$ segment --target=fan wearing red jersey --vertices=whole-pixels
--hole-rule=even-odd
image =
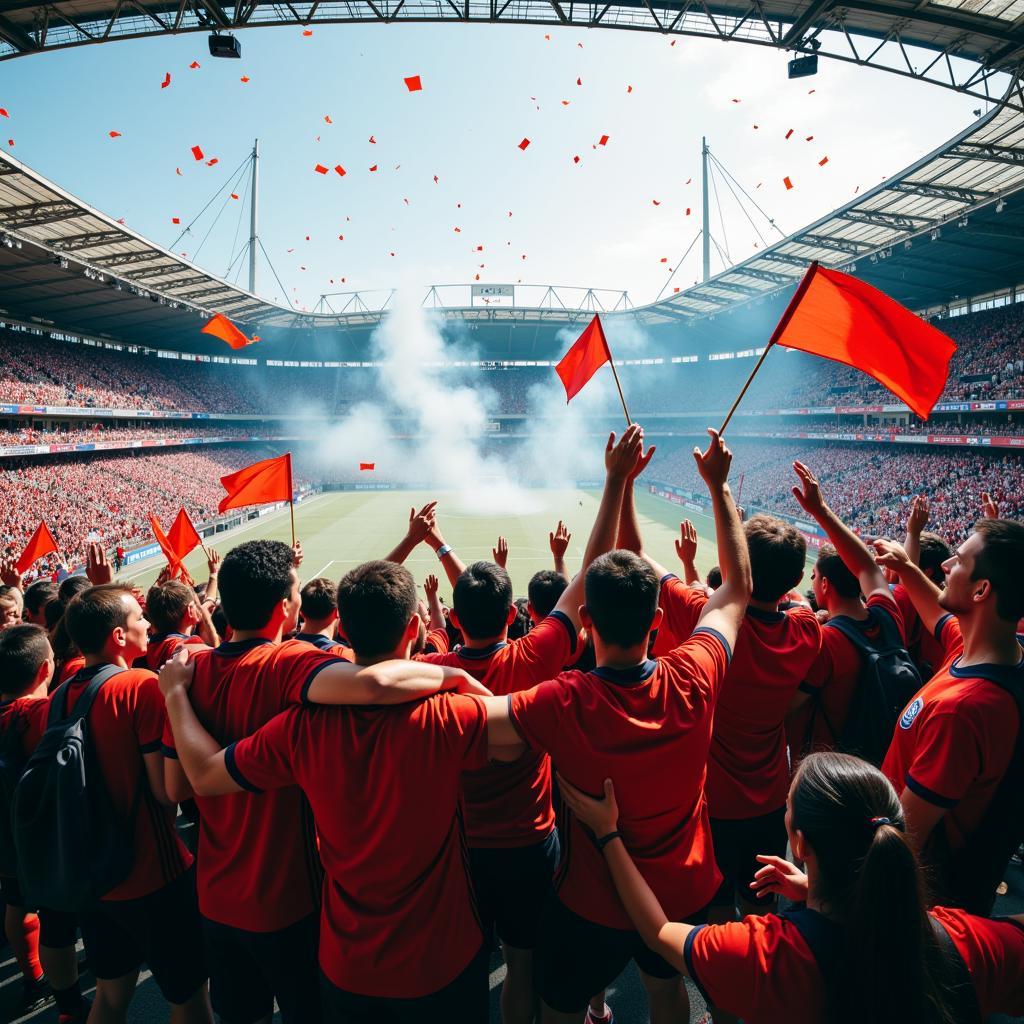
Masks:
[[[337,585],[326,577],[316,577],[304,584],[300,591],[300,612],[301,630],[294,635],[294,639],[303,641],[350,662],[354,660],[351,647],[338,639]]]
[[[161,742],[166,716],[155,673],[128,667],[146,652],[149,625],[134,594],[120,584],[108,583],[87,589],[70,600],[65,615],[66,630],[85,659],[85,667],[50,696],[49,701],[61,701],[69,711],[95,675],[107,665],[122,669],[101,685],[89,713],[89,729],[106,792],[127,821],[135,813],[133,867],[128,876],[101,899],[95,910],[82,914],[81,925],[90,964],[97,979],[96,999],[90,1019],[99,1022],[124,1021],[136,987],[140,967],[145,962],[171,1009],[171,1024],[212,1024],[206,981],[207,973],[191,858],[174,829],[175,802],[165,788]]]
[[[160,674],[179,755],[196,792],[205,796],[276,791],[300,786],[312,805],[326,877],[319,946],[325,1020],[461,1022],[482,1024],[487,1018],[487,974],[482,935],[465,866],[460,807],[462,770],[481,767],[488,757],[486,722],[478,699],[448,693],[396,707],[293,707],[226,750],[205,731],[188,700],[189,668],[178,655]],[[342,628],[352,642],[359,666],[377,666],[390,659],[407,658],[420,630],[415,584],[407,569],[389,562],[370,562],[348,573],[340,582],[338,600]],[[460,672],[469,693],[488,691]],[[432,667],[408,661],[410,668],[428,674]]]
[[[491,765],[464,774],[465,818],[472,880],[485,932],[498,931],[507,968],[501,996],[502,1020],[508,1024],[530,1024],[536,1011],[533,953],[559,853],[552,802],[550,758],[544,750],[529,750],[512,765]],[[522,637],[509,641],[507,632],[517,615],[510,576],[502,566],[489,562],[474,562],[462,572],[454,586],[452,621],[462,632],[465,644],[446,655],[423,655],[423,661],[461,668],[480,681],[496,696],[506,697],[553,678],[573,663],[578,654],[584,572],[594,559],[614,546],[619,501],[613,496],[624,484],[616,464],[609,469],[605,487],[608,499],[602,501],[585,551],[582,571],[567,585],[561,575],[555,575],[562,591],[550,612]],[[642,446],[642,432],[634,427],[624,434],[615,450],[609,439],[608,456],[635,461]],[[500,540],[496,555],[505,551]]]
[[[320,1018],[316,953],[322,874],[309,805],[295,786],[264,793],[243,792],[213,800],[197,795],[200,817],[198,879],[199,904],[210,957],[212,1001],[224,1024],[249,1024],[271,1014],[276,999],[286,1022],[313,1024]],[[235,548],[223,559],[219,583],[222,604],[233,638],[214,650],[188,651],[194,671],[191,699],[203,722],[226,743],[248,736],[289,706],[305,703],[393,703],[435,693],[450,675],[456,682],[465,675],[459,671],[410,663],[361,669],[311,643],[295,639],[282,642],[282,635],[295,627],[301,602],[293,550],[280,541],[250,541]],[[179,801],[192,795],[169,726],[163,738],[168,791]]]
[[[713,430],[707,453],[694,452],[698,468],[711,494],[725,582],[703,610],[697,630],[670,654],[655,662],[648,659],[649,638],[661,621],[658,575],[632,552],[617,550],[596,559],[586,572],[581,620],[593,638],[597,667],[591,672],[570,671],[524,692],[485,699],[492,745],[520,742],[549,753],[563,775],[585,790],[598,791],[611,764],[621,779],[623,830],[635,844],[643,873],[660,897],[681,917],[702,920],[721,879],[715,865],[703,787],[714,709],[750,591],[750,571],[741,524],[726,481],[732,455]],[[556,894],[546,905],[536,957],[545,1022],[581,1022],[591,996],[607,986],[631,960],[637,961],[648,996],[652,1024],[689,1019],[689,1004],[678,969],[646,949],[614,891],[591,834],[575,820],[562,820],[563,852],[555,882]],[[606,456],[608,480],[599,517],[618,514],[624,492],[649,455],[614,450]]]
[[[838,753],[815,753],[806,758],[793,781],[787,801],[786,823],[789,843],[807,873],[779,857],[763,856],[753,886],[806,904],[806,909],[746,918],[729,924],[698,926],[673,921],[635,861],[630,837],[623,826],[611,778],[604,781],[604,799],[595,799],[560,778],[565,801],[596,837],[623,905],[648,946],[693,979],[708,1001],[751,1024],[903,1024],[907,1022],[983,1020],[996,1013],[1024,1014],[1024,915],[995,921],[940,907],[928,911],[923,874],[909,841],[899,799],[885,776],[864,761]]]
[[[215,647],[219,642],[219,638],[208,613],[198,599],[193,588],[179,580],[169,580],[150,588],[146,596],[146,615],[153,630],[145,653],[135,667],[146,668],[154,672],[182,646]]]
[[[14,852],[9,813],[0,825],[5,832],[2,843],[5,863],[0,888],[6,907],[4,925],[8,941],[22,971],[26,1005],[52,990],[57,1006],[60,1024],[85,1024],[91,1004],[81,996],[75,947],[78,926],[74,916],[38,907],[28,908],[16,875],[16,858],[7,864],[7,851]],[[44,628],[26,623],[0,632],[0,680],[4,689],[0,696],[0,750],[4,751],[2,771],[9,782],[21,771],[45,731],[49,703],[45,700],[54,669],[53,653]]]
[[[944,567],[947,586],[940,592],[897,543],[876,540],[879,563],[898,572],[923,623],[943,645],[944,663],[903,711],[882,769],[900,792],[910,835],[937,876],[939,898],[973,911],[987,913],[1007,863],[1024,836],[1024,741],[1020,711],[1024,679],[1024,650],[1015,632],[1024,610],[1024,525],[1007,519],[982,519]]]

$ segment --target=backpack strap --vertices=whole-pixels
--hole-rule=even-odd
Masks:
[[[47,730],[58,722],[67,720],[69,724],[86,717],[98,691],[103,684],[115,675],[126,670],[116,664],[106,664],[89,681],[84,690],[76,702],[74,708],[69,712],[67,708],[69,697],[69,687],[78,678],[79,672],[65,683],[54,693],[48,713]]]
[[[895,649],[905,649],[905,645],[894,621],[884,610],[873,607],[868,609],[869,617],[866,621],[879,628],[879,644],[872,643],[864,634],[857,621],[848,616],[840,615],[829,619],[825,625],[836,629],[852,643],[860,652],[868,654],[880,654]]]

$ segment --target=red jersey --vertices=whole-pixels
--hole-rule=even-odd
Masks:
[[[320,633],[310,634],[300,632],[295,634],[294,639],[311,645],[322,651],[328,652],[336,657],[351,663],[355,662],[355,654],[350,645],[334,640]]]
[[[714,710],[730,656],[728,645],[716,631],[701,628],[670,654],[623,671],[601,666],[589,673],[573,671],[508,698],[512,720],[530,747],[549,751],[560,772],[587,793],[601,794],[605,778],[613,778],[620,811],[619,826],[636,864],[671,919],[682,920],[708,904],[721,881],[714,855],[703,789]],[[613,928],[633,930],[591,833],[567,813],[561,823],[562,860],[554,879],[559,898],[570,910],[590,921]]]
[[[936,625],[935,635],[947,657],[938,670],[909,703],[899,720],[881,769],[899,793],[905,787],[932,804],[947,809],[941,823],[952,850],[961,849],[967,837],[978,827],[1012,758],[1020,725],[1017,707],[1013,697],[993,681],[1003,679],[1016,686],[1024,686],[1024,651],[1019,666],[961,665],[962,641],[956,617],[947,614]]]
[[[254,932],[277,931],[313,913],[319,906],[322,877],[311,813],[307,801],[295,786],[260,795],[244,793],[215,797],[194,797],[200,813],[197,885],[201,913],[212,921]],[[339,659],[298,639],[277,644],[259,638],[221,645],[196,655],[190,701],[203,726],[223,745],[249,735],[291,705],[300,704],[317,673]],[[169,725],[163,737],[165,755],[177,758]]]
[[[708,599],[704,592],[693,588],[686,584],[674,574],[668,574],[662,578],[658,604],[663,610],[663,619],[656,636],[652,653],[656,658],[669,653],[692,634]]]
[[[822,646],[804,681],[800,683],[799,690],[814,697],[786,717],[786,732],[794,771],[802,758],[811,752],[833,750],[844,728],[851,701],[861,675],[863,658],[857,647],[840,629],[826,622],[822,631]],[[866,606],[867,616],[864,620],[847,619],[871,642],[877,641],[880,635],[879,616],[888,616],[905,642],[902,616],[898,606],[890,595],[874,594],[868,598]]]
[[[160,634],[150,637],[146,653],[136,660],[133,667],[149,669],[154,672],[158,672],[162,665],[172,657],[184,646],[205,648],[206,644],[201,638],[195,635],[188,635],[174,632],[166,634]]]
[[[469,847],[519,847],[541,842],[552,832],[555,822],[551,796],[551,765],[547,752],[528,750],[515,762],[491,763],[478,770],[467,772],[463,779],[466,831]],[[478,650],[461,647],[446,655],[426,655],[419,659],[434,664],[459,667],[486,685],[495,696],[503,696],[526,689],[556,676],[573,660],[579,637],[570,619],[560,612],[553,612],[521,638]]]
[[[928,680],[945,659],[943,648],[934,635],[924,628],[921,620],[906,589],[902,583],[896,583],[891,588],[893,597],[903,617],[905,639],[908,650],[919,669],[924,680]]]
[[[150,790],[143,755],[160,751],[163,732],[167,723],[165,705],[154,672],[131,668],[117,673],[101,686],[88,713],[89,731],[107,790],[115,807],[127,819],[135,805],[136,794],[142,789],[136,817],[134,844],[135,858],[131,874],[102,898],[106,901],[136,899],[151,894],[173,881],[191,865],[193,858],[179,838],[174,826],[175,809],[159,803]],[[63,710],[70,711],[92,677],[104,666],[91,666],[80,670],[64,689],[55,691],[48,699],[48,703],[69,694]]]
[[[716,709],[706,785],[710,817],[721,819],[744,819],[768,814],[784,806],[789,784],[785,719],[798,687],[817,657],[821,644],[821,628],[813,612],[808,607],[795,607],[788,611],[766,612],[749,606],[739,631],[736,647]]]
[[[479,951],[483,938],[467,873],[460,809],[461,772],[482,766],[487,760],[486,716],[481,701],[463,695],[441,694],[417,702],[388,708],[330,707],[292,708],[226,751],[227,765],[236,782],[252,791],[301,785],[314,809],[326,875],[319,950],[320,967],[332,984],[346,991],[375,997],[418,998],[443,988],[460,974]]]
[[[79,654],[72,657],[66,662],[61,667],[58,679],[54,683],[50,683],[53,690],[59,685],[67,681],[79,671],[85,667],[85,657]]]
[[[823,1024],[826,1020],[827,988],[815,957],[794,922],[784,916],[767,915],[721,925],[701,926],[688,934],[683,950],[688,972],[707,1000],[750,1024]],[[1011,921],[991,920],[944,908],[936,908],[930,913],[947,931],[972,980],[983,1020],[995,1013],[1024,1014],[1024,928]],[[822,918],[827,934],[842,927]]]
[[[22,752],[27,758],[38,745],[45,731],[50,701],[45,697],[26,696],[0,704],[0,735],[5,735],[9,729],[14,729],[21,737]]]
[[[424,646],[424,653],[429,654],[445,654],[449,652],[451,648],[450,636],[446,629],[427,630]]]

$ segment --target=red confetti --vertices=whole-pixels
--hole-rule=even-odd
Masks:
[[[609,140],[609,135],[602,135],[600,139],[598,144],[602,146],[606,146]]]
[[[815,136],[811,135],[805,138],[805,142],[806,140],[808,142],[813,140]]]
[[[178,217],[173,217],[171,218],[172,224],[179,225],[180,225],[180,218]]]
[[[628,85],[627,88],[627,94],[632,93],[633,89],[632,85]]]
[[[390,252],[390,256],[394,257],[396,255],[394,251]]]
[[[518,144],[518,148],[524,152],[530,144],[530,140],[527,138],[523,138],[523,140]]]
[[[179,176],[183,176],[182,173],[181,169],[178,167],[176,167],[176,175]]]
[[[660,201],[656,200],[652,200],[653,205],[657,206],[661,205]]]
[[[668,258],[661,258],[660,261],[660,263],[664,264],[668,262],[667,259]]]
[[[404,82],[409,92],[422,91],[421,75],[415,75],[404,78]]]
[[[164,79],[161,84],[161,89],[166,89],[171,83],[171,76],[170,72],[166,72]]]
[[[786,176],[783,180],[786,190],[790,190],[794,187],[790,177]]]
[[[369,169],[370,172],[376,172],[378,169],[378,165],[374,163]]]
[[[759,125],[756,124],[752,126],[754,130],[758,130],[759,129]]]
[[[328,124],[333,124],[333,122],[330,116],[329,115],[325,115],[324,117],[324,121]]]
[[[335,172],[341,177],[345,177],[346,171],[343,166],[339,164],[334,167]]]
[[[121,137],[122,133],[112,130],[107,133],[111,139]]]
[[[814,94],[816,91],[816,89],[811,89],[810,91],[809,89],[808,95]]]
[[[302,32],[303,37],[310,37],[313,35],[313,31],[308,29]]]
[[[670,47],[674,47],[676,44],[676,40],[672,40],[670,43]]]
[[[551,37],[550,34],[545,34],[544,38],[546,41],[550,41]]]
[[[686,185],[690,185],[692,181],[692,177],[687,179]]]
[[[214,157],[207,161],[206,162],[206,166],[210,167],[215,165],[219,163],[219,158]]]
[[[691,208],[687,207],[685,211],[685,216],[690,216],[691,214]]]
[[[247,76],[241,76],[240,78],[240,82],[244,84],[246,84],[250,82],[250,78]]]
[[[234,193],[230,194],[232,200],[237,200],[239,199],[239,195]]]
[[[344,239],[344,235],[339,235],[338,238],[339,240],[343,241]]]
[[[577,86],[581,86],[582,84],[581,78],[579,76],[576,81]]]
[[[562,100],[561,103],[564,107],[570,105],[570,101],[566,100]]]
[[[434,183],[437,184],[439,183],[439,179],[437,175],[434,175],[433,178]]]
[[[8,145],[13,148],[15,145],[15,141],[12,139],[8,139]]]
[[[189,66],[192,69],[199,69],[201,66],[199,62],[194,60]]]
[[[784,139],[788,140],[794,133],[794,129],[790,128],[787,132]]]
[[[731,103],[738,104],[742,101],[741,100],[737,98],[733,98]]]
[[[372,134],[368,140],[370,144],[376,144],[376,140],[374,136]]]
[[[478,272],[476,275],[475,273],[475,280],[479,281],[480,280],[480,276]]]
[[[0,107],[0,116],[3,116],[5,118],[10,118],[10,115],[6,108]]]
[[[191,151],[196,161],[201,161],[205,158],[201,147],[197,146],[192,146]]]
[[[314,168],[314,171],[319,174],[326,175],[328,172],[328,168],[321,164],[317,163]]]
[[[461,233],[461,228],[456,226],[454,229],[454,232],[457,233]]]
[[[580,158],[577,154],[573,158],[574,165],[575,164],[579,164],[580,162]]]
[[[825,166],[829,161],[827,154],[818,162],[819,166]]]

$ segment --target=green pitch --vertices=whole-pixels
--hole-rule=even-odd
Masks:
[[[572,535],[566,559],[571,572],[578,570],[601,495],[593,491],[568,490],[564,491],[530,491],[525,494],[533,507],[518,514],[482,515],[464,509],[460,494],[401,491],[328,492],[295,507],[296,531],[305,552],[299,575],[303,582],[318,575],[337,580],[357,564],[386,555],[404,535],[410,508],[438,498],[438,521],[444,536],[466,564],[491,557],[499,535],[505,535],[509,546],[508,567],[517,596],[525,596],[529,579],[537,570],[553,567],[547,536],[562,518]],[[681,570],[673,547],[684,510],[645,493],[636,494],[645,546],[653,557],[671,571]],[[289,517],[286,511],[257,521],[211,542],[222,554],[243,541],[263,538],[290,541]],[[713,520],[687,511],[699,534],[697,565],[702,577],[718,562]],[[429,572],[439,575],[443,599],[450,601],[450,590],[432,550],[421,544],[405,562],[420,584]],[[131,579],[145,589],[153,582],[164,563],[153,560],[128,569],[118,577]],[[206,563],[201,551],[194,552],[185,562],[190,573],[199,582],[206,579]]]

